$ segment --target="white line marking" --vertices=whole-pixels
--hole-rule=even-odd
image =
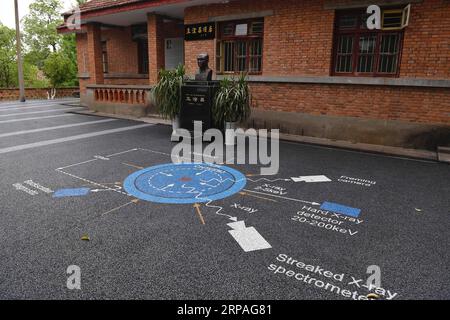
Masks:
[[[89,160],[73,164],[63,167],[61,167],[55,170],[61,170],[85,164],[100,160],[99,158],[95,158],[90,160]],[[125,151],[110,155],[106,156],[109,158],[120,155],[135,151],[139,150],[136,148],[134,149],[133,149]]]
[[[99,136],[121,132],[139,129],[147,127],[154,126],[151,124],[143,124],[139,125],[131,126],[120,128],[107,130],[78,135],[62,138],[49,140],[33,143],[0,149],[0,154],[8,153],[23,150],[35,148],[50,145],[56,144],[83,139]]]
[[[109,161],[110,159],[103,156],[102,156],[97,155],[93,157],[98,160]]]
[[[248,180],[252,182],[256,182],[255,183],[263,181],[271,182],[286,181],[291,181],[291,179],[286,179],[282,178],[276,179],[260,178],[255,180],[247,177],[247,181]]]
[[[231,215],[220,213],[222,212],[224,208],[220,206],[211,205],[211,203],[214,201],[212,200],[211,200],[205,204],[205,206],[211,208],[218,209],[215,214],[218,215],[227,217],[231,220],[235,222],[239,221],[237,217],[232,217]]]
[[[25,121],[38,120],[43,119],[47,119],[60,117],[77,116],[74,114],[61,114],[57,115],[40,117],[35,117],[18,119],[6,120],[0,121],[0,123],[11,123]]]
[[[106,156],[108,158],[114,157],[120,155],[136,151],[139,149],[136,148],[134,149],[133,149],[117,153]]]
[[[97,159],[93,159],[89,160],[78,163],[70,165],[56,169],[57,170],[61,170],[69,168],[80,165],[89,163],[99,160]]]
[[[21,113],[17,113],[2,115],[0,115],[0,117],[7,117],[18,116],[36,114],[49,113],[63,111],[70,111],[74,110],[85,109],[82,107],[75,107],[71,108],[64,108],[41,111],[38,111]]]
[[[0,138],[19,135],[33,133],[47,131],[73,127],[84,126],[94,124],[105,123],[114,121],[118,121],[118,119],[108,119],[106,120],[93,121],[87,122],[70,124],[58,126],[42,128],[38,129],[20,131],[16,132],[12,132],[3,134],[0,134]]]
[[[75,100],[72,99],[68,100],[35,100],[23,103],[0,103],[0,109],[4,109],[12,107],[26,107],[30,106],[47,105],[54,105],[72,103],[79,103],[80,101],[79,99]]]
[[[322,205],[319,203],[306,201],[298,199],[291,198],[275,195],[267,193],[260,192],[244,189],[243,190],[247,192],[259,194],[269,196],[278,198],[288,200],[297,202],[306,203],[313,205]]]
[[[138,148],[138,150],[145,151],[153,153],[162,155],[171,156],[171,154],[166,153],[152,150],[143,148]]]
[[[61,170],[62,169],[56,169],[56,171],[69,176],[78,180],[80,180],[89,184],[104,188],[104,189],[108,189],[115,192],[132,197],[129,194],[113,188],[111,188],[102,184],[95,182],[91,180],[86,179],[75,175]]]
[[[0,108],[0,112],[14,111],[17,110],[24,110],[42,108],[61,107],[66,106],[67,105],[62,105],[59,103],[57,104],[46,104],[34,105],[28,106],[16,107]]]

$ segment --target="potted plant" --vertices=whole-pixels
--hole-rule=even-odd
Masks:
[[[248,119],[251,113],[251,102],[252,98],[246,77],[246,74],[241,74],[238,79],[225,77],[220,83],[220,86],[214,98],[213,111],[213,116],[216,123],[220,127],[224,126],[225,132],[225,145],[235,145],[235,140],[234,131],[238,124]]]
[[[152,91],[152,96],[154,104],[157,106],[159,114],[165,119],[169,119],[172,120],[172,126],[174,134],[179,127],[180,102],[181,96],[181,86],[185,76],[185,68],[183,65],[179,65],[175,70],[161,70],[159,74],[159,81]]]

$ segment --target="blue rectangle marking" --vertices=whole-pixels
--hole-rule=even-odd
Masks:
[[[321,207],[321,209],[343,214],[349,216],[357,218],[359,215],[361,211],[361,209],[350,207],[335,203],[329,202],[324,202]]]
[[[53,198],[72,197],[83,196],[87,195],[90,191],[90,189],[88,188],[79,188],[75,189],[62,189],[55,191],[54,195],[53,193]]]

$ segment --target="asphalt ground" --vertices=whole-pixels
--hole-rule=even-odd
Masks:
[[[170,154],[174,143],[170,142],[171,127],[76,114],[78,101],[30,101],[24,104],[0,103],[0,164],[1,184],[0,213],[0,299],[258,299],[363,299],[370,293],[377,293],[380,299],[450,299],[449,252],[450,166],[446,164],[284,142],[280,142],[280,168],[279,175],[262,180],[257,165],[228,165],[247,176],[247,183],[243,191],[207,206],[203,202],[197,210],[192,204],[163,204],[139,200],[123,191],[123,182],[130,175],[142,169],[171,162]],[[229,216],[243,222],[260,236],[247,238],[251,245],[262,241],[271,247],[247,252],[232,235]],[[68,290],[66,269],[73,264],[81,268],[81,290]],[[360,209],[359,217],[319,209],[327,202]],[[88,188],[91,192],[79,197],[55,197],[56,191],[69,188]],[[325,174],[329,182],[296,182],[291,178]],[[369,265],[381,272],[380,283],[365,288],[372,273],[368,273]],[[25,182],[30,180],[34,183],[34,188]],[[89,241],[80,240],[87,234]],[[368,180],[361,185],[354,182]]]

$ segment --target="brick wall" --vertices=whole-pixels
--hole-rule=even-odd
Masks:
[[[446,79],[450,79],[450,2],[447,0],[425,0],[423,3],[413,4],[411,13],[410,24],[405,31],[402,61],[400,69],[400,77],[407,77],[438,78]]]
[[[87,52],[87,34],[76,34],[77,54],[77,58],[78,72],[81,73],[88,73],[89,71],[89,58]]]
[[[167,38],[184,38],[184,22],[182,21],[177,22],[175,21],[166,21],[164,24],[164,37]]]
[[[87,34],[76,34],[77,56],[78,73],[81,74],[88,74],[89,72],[89,57],[87,49],[88,45],[87,44]],[[80,93],[85,95],[86,91],[86,85],[89,83],[84,79],[80,78],[79,80],[80,88]]]
[[[149,76],[150,84],[156,84],[158,80],[158,71],[164,67],[165,60],[164,53],[164,31],[163,25],[164,25],[162,17],[154,14],[148,15],[148,41],[150,62],[149,65]]]
[[[122,78],[115,77],[111,78],[105,75],[104,84],[113,85],[148,85],[150,80],[139,77],[132,78],[133,75],[137,75],[139,71],[138,62],[138,47],[136,41],[133,41],[131,27],[122,28],[104,29],[101,32],[101,40],[107,42],[108,66],[110,75],[119,74],[124,74],[128,75]],[[82,94],[86,94],[86,86],[96,82],[90,76],[90,70],[91,64],[89,58],[88,36],[85,32],[84,34],[77,34],[77,60],[80,75],[86,76],[80,79],[80,89]],[[162,28],[161,33],[162,37],[158,40],[160,44],[159,49],[159,62],[156,64],[154,59],[150,59],[150,68],[164,67],[164,46],[163,42],[164,38],[172,38],[183,37],[184,31],[183,23],[177,22],[167,22],[163,23],[162,18],[158,27]],[[154,38],[154,34],[153,30],[150,34],[150,41]]]
[[[334,10],[324,10],[322,1],[312,0],[299,1],[293,0],[280,1],[262,0],[243,0],[231,2],[227,4],[221,4],[188,8],[185,12],[185,24],[207,22],[209,17],[240,14],[270,10],[274,10],[274,15],[265,17],[264,22],[264,36],[263,75],[329,75],[332,49]],[[215,67],[215,40],[209,41],[194,41],[186,43],[186,63],[189,73],[194,73],[197,68],[195,56],[201,52],[208,52],[211,58],[211,66]]]
[[[51,89],[47,88],[26,88],[26,99],[47,99],[47,92]],[[0,89],[0,101],[15,100],[19,100],[19,88],[5,89]],[[67,88],[57,89],[57,93],[56,98],[72,97],[75,92],[79,90],[76,86],[73,88]]]
[[[333,28],[335,9],[324,9],[329,3],[340,4],[353,4],[363,2],[352,0],[240,0],[227,3],[192,7],[185,9],[185,24],[206,22],[212,17],[272,10],[274,14],[264,18],[263,76],[329,76],[332,62]],[[262,83],[251,83],[258,109],[303,113],[315,115],[346,116],[371,119],[390,120],[432,124],[450,124],[450,90],[445,88],[398,87],[382,86],[301,84]],[[404,42],[400,70],[400,78],[450,79],[450,2],[446,0],[424,0],[420,3],[412,3],[410,25],[405,30]],[[156,83],[156,72],[164,63],[164,47],[162,39],[166,38],[182,36],[183,29],[174,23],[163,24],[153,16],[149,18],[150,66],[150,79],[105,79],[105,84],[141,84]],[[130,28],[102,31],[102,38],[108,38],[108,52],[111,72],[137,73],[137,51],[135,43],[131,39]],[[185,42],[185,62],[188,75],[194,75],[197,69],[196,56],[202,52],[210,53],[210,67],[215,69],[215,40]],[[87,52],[87,35],[77,35],[78,59],[80,73],[89,68],[89,60],[83,52]],[[82,91],[87,84],[92,83],[92,79],[80,79]],[[155,32],[157,26],[164,29],[162,34]],[[390,1],[378,0],[379,5]]]
[[[444,90],[436,88],[387,87],[383,86],[343,85],[301,84],[262,84],[252,83],[252,90],[257,108],[273,111],[298,112],[314,115],[343,116],[384,120],[399,120],[408,122],[445,124],[450,125],[450,90]]]
[[[101,26],[97,24],[91,24],[87,26],[87,36],[87,52],[89,59],[89,64],[88,71],[89,69],[90,80],[94,83],[100,84],[104,83],[104,79],[102,59],[102,35]]]
[[[450,89],[440,88],[399,87],[379,86],[303,84],[251,83],[258,109],[305,113],[315,115],[347,116],[364,118],[450,125]],[[263,76],[329,76],[332,59],[334,9],[324,9],[324,1],[311,0],[299,1],[244,0],[223,4],[186,8],[186,23],[202,23],[213,17],[270,10],[274,11],[273,15],[265,17],[264,24]],[[413,4],[410,25],[405,31],[405,36],[400,77],[405,78],[450,79],[450,2],[443,0],[424,0],[423,3]],[[197,69],[196,55],[201,52],[208,52],[211,59],[211,67],[215,69],[215,40],[186,42],[186,66],[189,74],[194,74]],[[341,0],[341,4],[350,2]]]
[[[138,49],[137,44],[132,38],[131,27],[122,29],[110,29],[102,31],[102,41],[106,41],[107,45],[108,61],[109,73],[123,73],[138,74]]]
[[[302,1],[292,0],[281,1],[263,0],[242,0],[223,4],[187,8],[185,22],[190,23],[206,22],[211,17],[246,13],[269,10],[274,10],[274,15],[265,17],[265,21],[263,75],[310,75],[329,76],[332,59],[334,9],[324,9],[324,0],[306,0]],[[404,45],[400,71],[402,77],[440,79],[450,79],[450,3],[445,0],[425,0],[421,3],[413,3],[409,27],[405,29]],[[211,58],[215,57],[214,41],[195,41],[186,43],[186,60],[187,68],[192,74],[197,69],[195,55],[203,51],[207,51]],[[337,2],[345,3],[350,1],[338,0]],[[211,59],[212,65],[216,62]]]

